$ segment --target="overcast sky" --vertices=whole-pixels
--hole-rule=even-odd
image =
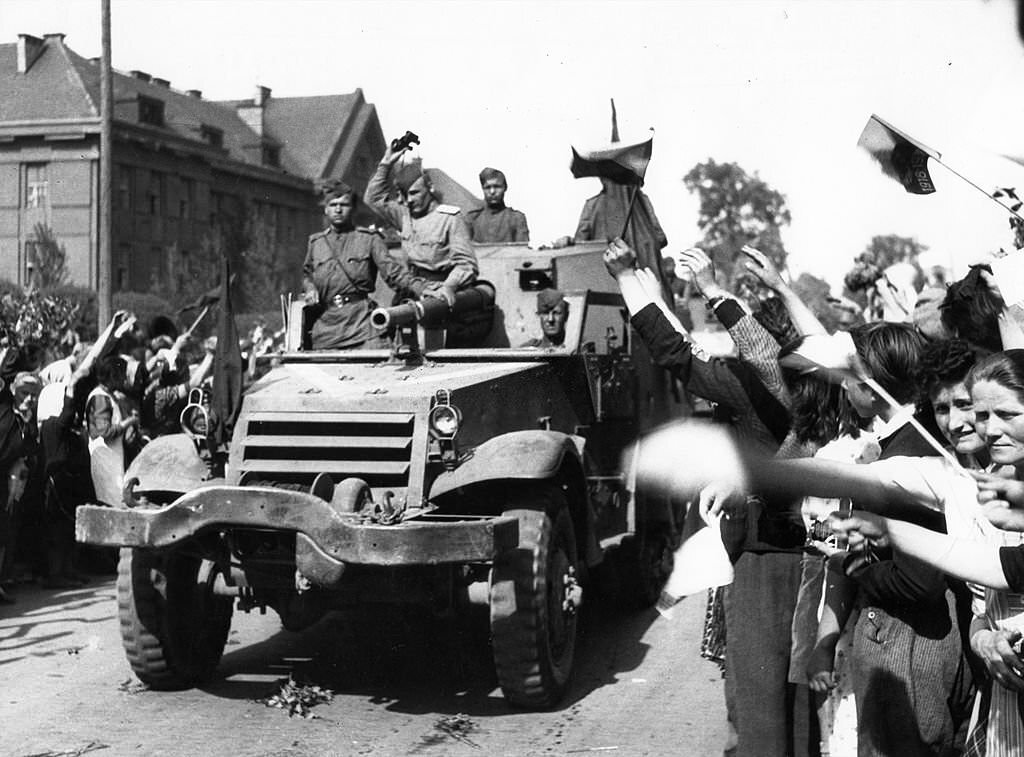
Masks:
[[[868,117],[874,111],[953,159],[976,150],[1024,155],[1024,48],[1016,37],[1010,0],[838,1],[588,2],[345,2],[341,0],[113,0],[113,64],[118,70],[140,69],[169,80],[176,89],[201,89],[212,100],[250,97],[255,84],[270,86],[275,97],[341,93],[360,88],[376,107],[387,139],[411,129],[421,136],[425,164],[442,168],[475,192],[481,166],[503,168],[509,179],[508,203],[527,214],[535,244],[573,232],[583,200],[600,190],[596,179],[574,180],[569,172],[570,144],[585,147],[607,141],[610,128],[609,98],[615,97],[624,141],[655,127],[654,152],[645,187],[668,235],[670,253],[697,242],[696,203],[680,179],[699,160],[735,161],[787,196],[794,222],[783,234],[793,268],[837,281],[875,233],[914,236],[931,248],[931,260],[962,266],[1010,240],[1005,212],[939,166],[932,169],[939,192],[927,197],[912,196],[884,177],[855,143]],[[67,45],[88,58],[100,54],[100,0],[0,0],[0,28],[7,43],[21,33],[65,32]],[[1024,187],[1024,171],[983,178]]]

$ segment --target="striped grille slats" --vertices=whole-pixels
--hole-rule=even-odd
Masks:
[[[408,483],[415,416],[411,413],[298,413],[258,411],[247,416],[246,433],[242,443],[241,470],[259,479],[308,484],[320,473],[330,474],[336,483],[349,476],[362,478],[372,487],[406,487]]]

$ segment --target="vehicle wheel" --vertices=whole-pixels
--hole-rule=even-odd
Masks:
[[[132,670],[142,682],[154,689],[178,689],[193,686],[209,678],[219,662],[229,633],[233,604],[232,598],[213,595],[213,588],[216,572],[211,561],[179,553],[162,554],[149,550],[123,548],[120,552],[117,586],[118,605],[122,642]]]
[[[653,528],[641,539],[634,539],[622,545],[623,552],[621,563],[623,572],[622,591],[622,599],[634,607],[644,608],[653,606],[657,601],[672,571],[674,564],[674,545],[669,532],[663,528]]]
[[[560,490],[547,491],[550,501],[548,511],[509,509],[503,514],[519,520],[519,546],[497,558],[491,570],[490,589],[490,618],[493,654],[498,681],[507,700],[514,705],[531,708],[541,708],[553,705],[562,697],[569,681],[573,667],[581,589],[578,582],[578,559],[572,521]]]

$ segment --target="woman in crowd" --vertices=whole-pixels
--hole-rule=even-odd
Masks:
[[[1024,621],[1024,574],[1024,548],[1020,534],[1011,535],[991,527],[978,518],[976,534],[934,534],[909,523],[856,512],[854,517],[837,524],[836,528],[849,535],[852,546],[867,540],[876,547],[889,547],[957,577],[988,587],[982,613],[972,626],[971,647],[985,664],[995,684],[984,690],[972,724],[967,753],[995,757],[1020,754],[1024,747],[1024,727],[1017,697],[1024,689],[1024,662],[1018,652]],[[1024,350],[1015,349],[987,356],[972,369],[967,382],[973,404],[977,432],[986,442],[991,460],[1009,478],[981,475],[977,486],[978,501],[986,503],[986,512],[991,522],[1022,528],[1020,513],[1009,508],[1024,505],[1020,495],[1024,487]]]

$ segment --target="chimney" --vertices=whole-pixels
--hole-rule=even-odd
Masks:
[[[61,33],[48,33],[43,35],[45,39],[55,41],[62,44],[67,34]]]
[[[240,119],[261,138],[264,134],[264,107],[271,95],[271,88],[257,85],[252,104],[244,102],[236,107]]]
[[[202,91],[198,89],[190,89],[186,91],[187,95],[196,99],[202,99]]]
[[[163,88],[170,89],[170,81],[162,78],[154,77],[151,82]]]
[[[150,82],[152,78],[150,74],[139,70],[130,70],[129,72],[130,76],[139,80],[146,82]]]
[[[43,49],[44,43],[42,39],[26,34],[19,34],[17,46],[17,72],[23,74],[27,72],[41,53]]]

